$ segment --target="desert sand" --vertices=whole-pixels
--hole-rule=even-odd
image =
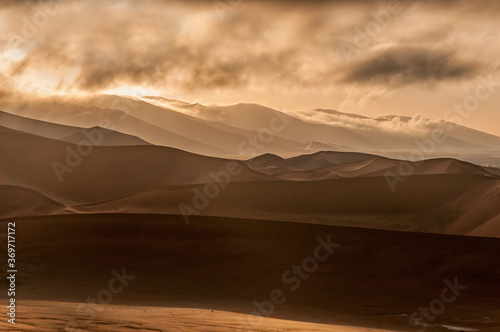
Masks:
[[[446,280],[466,286],[434,321],[429,323],[428,331],[446,331],[443,325],[494,332],[500,328],[498,283],[500,264],[496,258],[500,253],[497,239],[473,237],[386,231],[286,222],[196,216],[188,227],[180,216],[113,214],[109,215],[74,215],[51,217],[29,217],[16,220],[18,239],[18,292],[16,296],[20,308],[18,323],[30,332],[40,328],[57,331],[63,323],[77,322],[84,331],[114,330],[201,331],[213,330],[230,331],[277,331],[290,329],[296,331],[413,331],[419,328],[410,325],[408,317],[441,296]],[[283,274],[313,255],[319,238],[340,245],[292,291],[296,283],[282,281]],[[258,309],[253,303],[269,300],[273,289],[281,289],[286,299],[280,305],[275,305],[267,320],[254,322]],[[126,284],[110,284],[114,270],[125,276]],[[109,298],[99,293],[103,290],[121,288]],[[86,323],[94,313],[98,319]],[[99,299],[107,301],[89,304]]]
[[[46,332],[63,330],[68,327],[75,326],[74,330],[97,332],[136,331],[188,332],[193,331],[227,332],[236,331],[260,331],[279,332],[283,331],[296,332],[302,331],[321,332],[382,332],[387,330],[360,327],[342,326],[337,326],[330,324],[323,324],[309,323],[270,318],[264,318],[258,328],[239,323],[248,319],[247,315],[218,310],[181,308],[133,306],[119,305],[99,305],[102,310],[96,311],[94,319],[88,320],[77,312],[79,304],[64,302],[25,301],[19,313],[24,318],[17,328],[26,331],[41,331]]]

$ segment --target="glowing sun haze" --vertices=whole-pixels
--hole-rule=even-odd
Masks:
[[[280,109],[313,109],[321,107],[371,116],[388,114],[409,115],[420,113],[429,118],[437,118],[456,103],[462,103],[467,96],[474,95],[481,78],[500,82],[498,59],[500,52],[500,36],[498,30],[500,7],[499,1],[440,0],[436,1],[370,1],[366,0],[346,1],[278,1],[230,0],[212,1],[92,0],[26,1],[0,1],[0,96],[17,95],[82,95],[102,93],[133,95],[155,95],[192,102],[224,104],[242,102],[255,102]],[[466,120],[465,125],[498,135],[500,87],[499,83]]]

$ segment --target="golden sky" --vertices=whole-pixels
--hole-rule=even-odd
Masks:
[[[111,93],[155,95],[192,102],[224,104],[242,102],[255,102],[279,109],[312,109],[321,107],[370,116],[392,114],[412,116],[419,113],[428,118],[439,118],[446,114],[460,114],[464,125],[499,135],[500,69],[499,1],[439,0],[336,1],[232,0],[128,0],[100,1],[94,0],[0,1],[0,97],[11,94],[72,95]],[[465,102],[465,111],[457,113]]]

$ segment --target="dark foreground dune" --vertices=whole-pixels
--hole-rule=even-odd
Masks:
[[[373,328],[389,331],[418,331],[422,326],[411,326],[409,321],[413,312],[434,305],[435,318],[429,317],[427,331],[445,331],[458,327],[457,331],[500,331],[500,239],[374,230],[287,222],[207,217],[194,217],[188,226],[180,216],[109,214],[105,215],[73,215],[16,219],[17,241],[18,291],[16,295],[18,306],[17,327],[24,331],[63,331],[65,327],[76,327],[76,331],[369,331]],[[267,303],[274,298],[275,304],[269,319],[261,320],[247,314],[259,312],[252,302]],[[294,265],[304,265],[299,275],[289,271]],[[123,277],[121,283],[112,281],[117,273]],[[3,316],[0,328],[9,330]],[[450,291],[448,282],[461,284]],[[318,245],[321,241],[336,243],[331,246]],[[413,324],[422,323],[416,320],[421,314],[414,314]],[[0,257],[7,257],[3,245]],[[276,289],[283,291],[277,295],[271,293]],[[0,226],[6,228],[6,221],[1,221]],[[261,310],[271,313],[269,306]]]

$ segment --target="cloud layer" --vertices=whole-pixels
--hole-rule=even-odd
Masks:
[[[142,87],[173,98],[219,102],[236,98],[267,103],[275,106],[278,99],[302,100],[301,105],[315,104],[320,98],[340,105],[342,100],[371,101],[394,94],[402,89],[465,89],[490,70],[489,64],[497,60],[500,49],[497,28],[499,3],[490,1],[373,1],[237,0],[157,1],[37,0],[12,1],[2,0],[0,4],[0,73],[9,80],[4,89],[53,93],[95,93],[126,87]],[[345,47],[353,52],[347,58]]]
[[[379,84],[392,87],[403,86],[417,84],[431,84],[450,80],[455,81],[468,80],[481,73],[484,65],[480,61],[460,59],[459,54],[448,51],[437,50],[421,47],[394,47],[373,54],[366,58],[357,62],[347,70],[343,82],[347,83],[364,84]]]

